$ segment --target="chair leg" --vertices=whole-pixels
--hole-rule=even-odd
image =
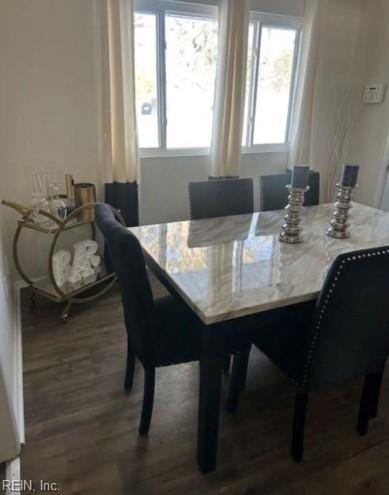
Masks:
[[[132,388],[134,378],[135,362],[135,356],[133,352],[131,350],[129,346],[128,345],[127,357],[127,361],[125,378],[125,382],[124,387],[126,392],[130,392]]]
[[[151,369],[145,370],[144,383],[144,392],[141,419],[139,430],[140,435],[145,435],[149,432],[152,414],[154,398],[155,378],[155,368]]]
[[[236,412],[239,402],[239,397],[240,393],[245,387],[247,372],[249,357],[250,350],[251,346],[245,349],[240,351],[234,356],[233,360],[233,364],[231,377],[226,407],[227,411],[232,412]]]
[[[358,421],[356,429],[362,436],[367,434],[368,430],[368,424],[371,413],[372,407],[372,403],[375,395],[374,390],[375,380],[374,373],[366,375],[363,387],[359,410]]]
[[[244,391],[246,387],[247,375],[249,360],[251,349],[251,344],[250,344],[241,351],[241,361],[239,370],[240,382],[240,391]]]
[[[303,392],[298,391],[296,394],[293,424],[292,444],[291,451],[291,455],[293,459],[296,463],[300,463],[303,459],[304,439],[304,435],[306,415],[307,408],[308,402],[308,394]]]
[[[374,384],[374,390],[370,408],[370,418],[376,418],[378,415],[378,408],[380,392],[383,377],[384,371],[384,366],[379,372],[375,373]]]
[[[225,374],[229,374],[230,369],[231,365],[231,358],[229,354],[228,353],[225,357],[223,365],[223,371]]]

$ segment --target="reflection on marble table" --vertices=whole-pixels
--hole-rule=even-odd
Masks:
[[[351,213],[351,238],[344,240],[338,240],[327,237],[326,233],[333,210],[332,203],[305,208],[302,215],[304,243],[296,245],[280,243],[278,238],[284,215],[283,211],[264,212],[244,215],[130,228],[140,241],[152,269],[173,286],[204,323],[210,324],[316,298],[332,261],[341,253],[389,244],[389,213],[353,202]]]

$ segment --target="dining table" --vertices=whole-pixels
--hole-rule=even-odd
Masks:
[[[389,245],[389,213],[367,206],[353,202],[350,217],[350,237],[346,239],[335,239],[326,235],[334,210],[334,204],[323,204],[302,209],[301,224],[303,231],[303,242],[294,245],[280,242],[279,235],[285,214],[284,210],[214,218],[192,221],[183,221],[135,227],[130,229],[138,239],[143,249],[148,267],[167,288],[183,300],[203,322],[202,349],[200,363],[200,383],[198,425],[197,458],[200,471],[207,474],[216,468],[222,374],[224,358],[224,343],[225,335],[220,324],[232,320],[238,321],[295,304],[317,299],[330,266],[338,255],[367,248]],[[256,331],[262,331],[259,324]]]

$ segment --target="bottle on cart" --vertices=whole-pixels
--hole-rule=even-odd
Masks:
[[[59,188],[59,184],[50,184],[50,209],[52,214],[58,218],[62,219],[66,218],[67,214],[67,206],[64,200],[60,197]]]
[[[75,196],[74,179],[72,174],[66,174],[65,177],[66,196],[65,201],[67,208],[67,215],[71,214],[74,210],[76,207]]]

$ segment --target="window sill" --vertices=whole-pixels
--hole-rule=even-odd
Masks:
[[[289,150],[289,144],[287,143],[281,143],[279,144],[268,144],[252,146],[253,147],[247,148],[243,147],[242,152],[242,154],[252,154],[275,153],[281,153],[288,152]]]
[[[208,156],[210,155],[210,148],[186,148],[184,149],[171,149],[167,150],[155,149],[140,149],[140,158],[164,158],[185,157]],[[253,155],[269,153],[285,153],[289,151],[289,144],[270,144],[268,145],[261,145],[242,149],[242,155]]]

